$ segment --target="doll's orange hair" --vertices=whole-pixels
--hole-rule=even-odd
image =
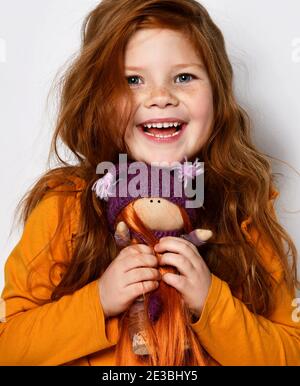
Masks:
[[[145,365],[150,366],[181,366],[188,365],[201,366],[206,365],[206,361],[205,354],[197,338],[189,324],[191,320],[191,316],[187,307],[184,303],[181,295],[178,291],[161,280],[157,290],[144,294],[145,308],[145,324],[143,329],[146,333],[147,339],[147,347],[149,354],[141,356],[134,353],[132,349],[132,342],[129,335],[129,309],[123,313],[119,321],[119,339],[116,346],[116,365],[119,366]],[[143,235],[148,245],[152,248],[159,241],[140,219],[134,209],[133,205],[133,201],[123,209],[117,219],[116,224],[120,221],[124,221],[130,229]],[[155,323],[152,323],[148,315],[149,296],[152,292],[157,292],[163,301],[163,308],[159,318]],[[193,229],[190,220],[184,209],[179,207],[183,219],[185,232],[189,232]],[[170,266],[162,266],[158,268],[162,275],[168,272],[178,273],[177,268]],[[136,239],[132,239],[131,244],[141,243]],[[153,252],[159,260],[160,254]],[[189,347],[188,351],[185,347],[188,342]]]

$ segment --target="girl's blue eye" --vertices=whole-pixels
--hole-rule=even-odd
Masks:
[[[196,77],[190,74],[184,73],[183,74],[179,74],[177,77],[177,78],[180,77],[184,77],[182,76],[186,77],[190,77],[194,78]],[[179,82],[182,83],[187,83],[185,82]]]
[[[176,78],[180,77],[184,77],[191,78],[195,79],[195,76],[187,73],[182,73],[184,74],[179,74]],[[131,80],[138,79],[140,79],[140,77],[135,75],[131,76],[128,76],[127,78],[128,82]],[[129,83],[130,85],[137,85],[140,83]],[[182,81],[184,82],[178,82],[181,83],[187,83],[187,81]]]

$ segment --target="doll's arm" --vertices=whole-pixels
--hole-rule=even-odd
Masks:
[[[130,232],[125,222],[122,221],[117,224],[117,225],[114,237],[118,246],[120,247],[124,247],[130,244]]]
[[[192,243],[197,247],[206,243],[206,242],[212,235],[212,231],[204,229],[196,229],[194,230],[188,234],[184,234],[179,237],[181,237]]]

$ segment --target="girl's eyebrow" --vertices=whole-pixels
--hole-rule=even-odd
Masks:
[[[179,68],[194,67],[198,67],[202,69],[204,69],[204,65],[199,63],[181,63],[171,66],[174,68]],[[139,71],[144,69],[142,67],[130,66],[126,66],[126,69],[129,70],[135,70]]]

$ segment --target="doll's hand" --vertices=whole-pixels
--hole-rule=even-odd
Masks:
[[[114,232],[114,237],[116,242],[119,247],[124,247],[130,244],[130,232],[125,222],[122,221],[117,224],[115,234]]]
[[[207,240],[212,237],[212,232],[211,230],[203,229],[195,229],[188,234],[184,234],[179,237],[186,239],[185,240],[189,241],[195,245],[196,246],[200,246],[206,243]]]
[[[179,291],[182,295],[184,301],[192,313],[198,318],[201,314],[211,283],[211,273],[197,249],[192,243],[179,237],[173,237],[170,236],[161,238],[159,242],[154,247],[155,252],[162,254],[158,265],[171,265],[177,268],[180,274],[167,273],[162,276],[162,280]],[[167,250],[169,252],[162,253]]]

